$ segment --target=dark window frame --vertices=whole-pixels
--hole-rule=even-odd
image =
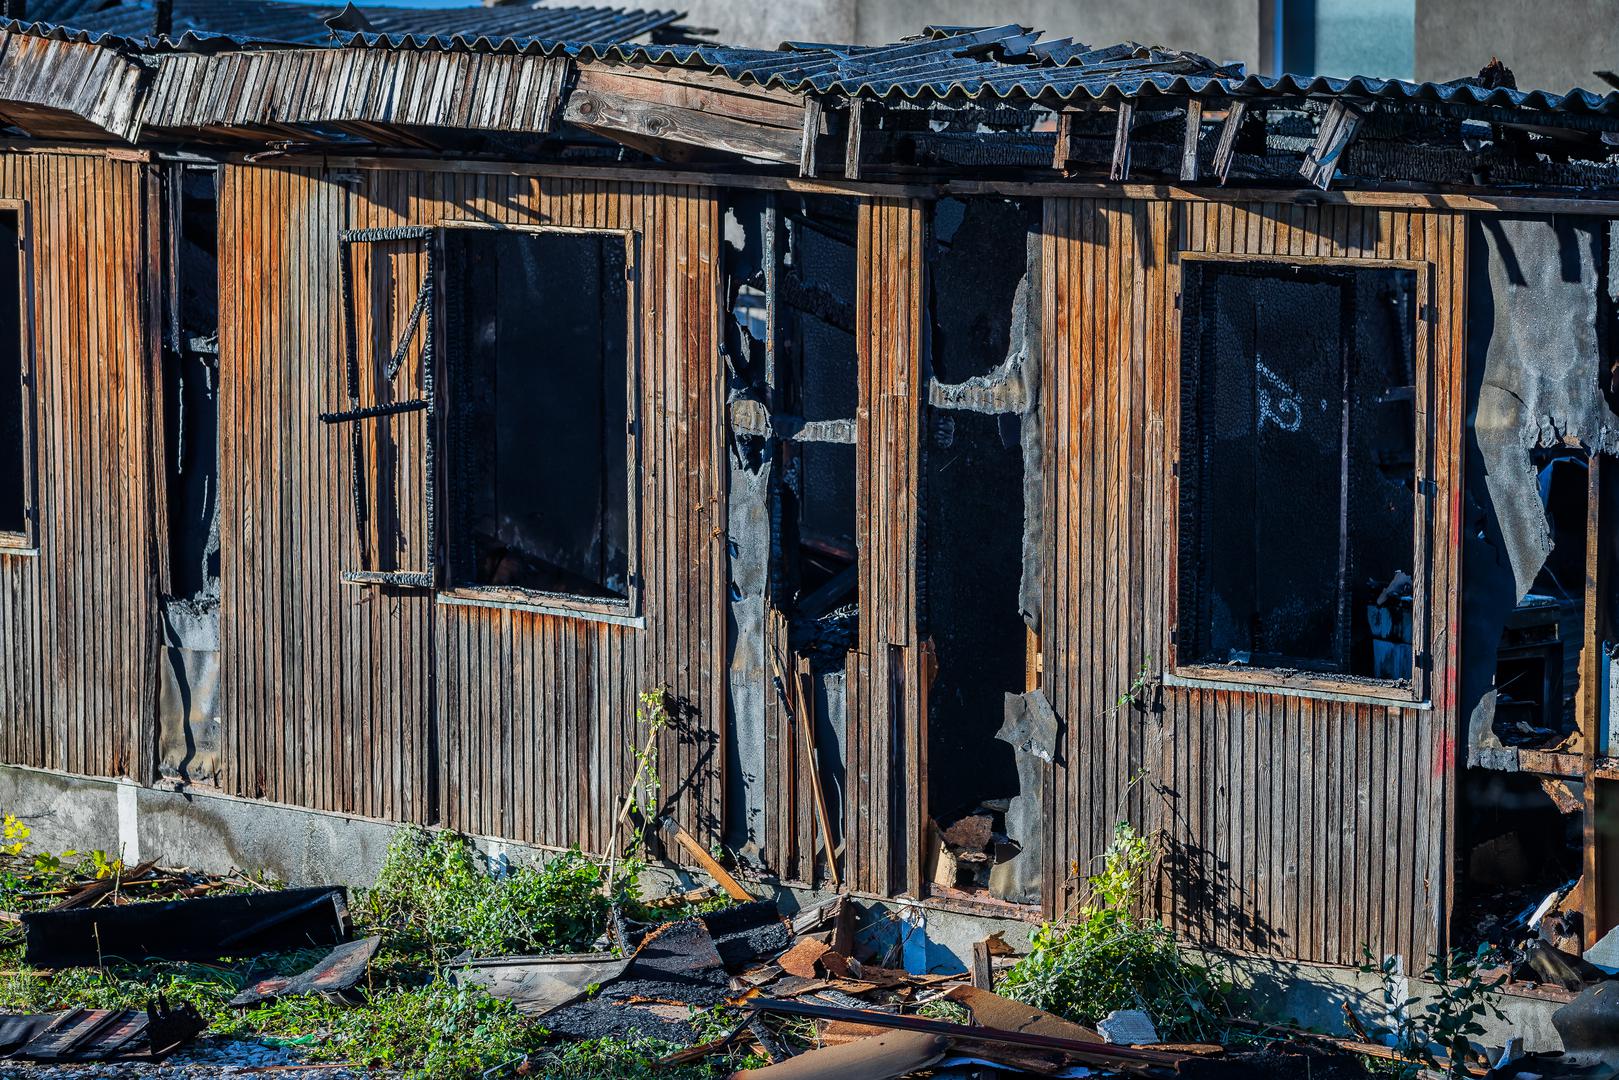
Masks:
[[[1280,693],[1312,698],[1360,700],[1403,707],[1429,707],[1431,682],[1430,623],[1434,481],[1433,363],[1434,333],[1432,265],[1425,261],[1201,252],[1181,252],[1172,259],[1171,275],[1175,307],[1171,312],[1166,360],[1170,366],[1167,396],[1174,416],[1168,427],[1166,523],[1165,682],[1174,685]],[[1416,369],[1415,436],[1415,506],[1413,518],[1412,676],[1409,683],[1330,673],[1181,661],[1177,639],[1180,624],[1182,496],[1182,440],[1188,435],[1181,415],[1186,342],[1183,266],[1187,263],[1261,265],[1344,272],[1384,269],[1411,271],[1415,278],[1414,352]]]
[[[19,358],[21,418],[21,461],[24,528],[20,531],[0,531],[0,556],[37,556],[39,539],[39,512],[37,416],[37,356],[33,306],[31,221],[30,208],[24,199],[0,199],[0,212],[13,212],[17,217],[18,251]]]
[[[620,238],[625,246],[626,300],[626,382],[628,429],[624,434],[627,465],[627,586],[624,598],[597,598],[508,586],[455,583],[444,579],[435,593],[442,603],[501,606],[596,621],[639,622],[643,616],[643,581],[641,573],[641,438],[643,427],[641,396],[643,346],[637,314],[640,297],[640,256],[637,233],[634,229],[563,226],[534,226],[445,219],[436,225],[434,239],[438,266],[448,266],[444,242],[451,230],[543,234],[569,234]],[[434,479],[439,519],[435,557],[441,579],[449,572],[448,538],[455,525],[446,518],[455,505],[446,487],[453,472],[452,455],[457,452],[449,435],[450,411],[455,408],[453,362],[443,337],[451,323],[446,309],[447,295],[442,275],[434,284],[435,328],[439,386],[433,419],[441,467]]]

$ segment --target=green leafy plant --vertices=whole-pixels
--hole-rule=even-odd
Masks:
[[[1436,987],[1435,995],[1426,999],[1409,995],[1396,958],[1389,955],[1378,962],[1368,948],[1362,946],[1366,961],[1359,970],[1380,977],[1382,1000],[1394,1026],[1375,1028],[1376,1035],[1391,1037],[1397,1049],[1422,1065],[1398,1068],[1398,1075],[1414,1077],[1424,1068],[1447,1071],[1449,1076],[1468,1076],[1466,1065],[1472,1055],[1471,1037],[1486,1033],[1481,1021],[1488,1016],[1506,1019],[1492,993],[1506,981],[1505,973],[1489,979],[1483,974],[1495,958],[1487,944],[1471,953],[1461,950],[1434,958],[1421,975]],[[1441,1062],[1437,1052],[1448,1054],[1448,1062]]]
[[[1088,879],[1088,894],[1074,924],[1045,924],[1032,934],[1030,951],[997,983],[998,992],[1082,1023],[1094,1024],[1116,1009],[1141,1008],[1148,1013],[1161,1034],[1168,1038],[1203,1039],[1214,1031],[1223,994],[1208,970],[1182,957],[1172,933],[1158,921],[1141,917],[1147,880],[1156,860],[1155,845],[1127,824],[1120,823],[1098,873]]]
[[[635,875],[621,873],[615,894],[603,894],[603,869],[574,849],[535,867],[522,867],[496,875],[484,855],[458,834],[413,828],[402,830],[390,845],[375,886],[365,892],[358,905],[363,919],[375,928],[392,934],[396,948],[419,948],[442,960],[466,948],[479,954],[568,952],[587,950],[606,928],[613,900],[634,899]]]

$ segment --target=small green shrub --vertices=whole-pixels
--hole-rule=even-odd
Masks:
[[[242,1025],[250,1033],[301,1046],[310,1060],[353,1063],[359,1066],[394,1070],[409,1080],[445,1077],[472,1077],[517,1060],[539,1046],[544,1033],[509,1002],[491,997],[481,990],[436,982],[421,988],[390,987],[374,991],[363,1008],[330,1005],[317,997],[286,998],[247,1012]]]
[[[441,961],[466,948],[479,955],[584,951],[606,928],[612,901],[603,891],[603,870],[577,851],[562,853],[541,866],[518,868],[503,876],[493,873],[486,860],[465,838],[451,833],[412,828],[402,831],[391,843],[375,886],[365,892],[358,904],[361,920],[373,930],[389,931],[394,949],[426,951]],[[633,897],[634,875],[620,873],[619,899]]]
[[[1116,1009],[1145,1009],[1161,1035],[1170,1039],[1202,1039],[1214,1031],[1222,996],[1208,970],[1183,958],[1170,931],[1159,922],[1138,916],[1147,877],[1155,859],[1152,843],[1121,822],[1100,871],[1088,881],[1089,895],[1073,925],[1045,924],[1032,935],[1030,951],[996,984],[999,993],[1091,1026]]]
[[[1491,994],[1506,981],[1505,973],[1489,979],[1482,973],[1495,959],[1488,944],[1471,953],[1460,950],[1436,957],[1422,972],[1422,976],[1437,987],[1437,994],[1429,1001],[1403,994],[1406,984],[1392,955],[1377,963],[1368,948],[1362,947],[1367,961],[1360,970],[1380,977],[1383,1003],[1394,1020],[1393,1026],[1373,1029],[1375,1034],[1392,1038],[1397,1049],[1423,1066],[1397,1065],[1393,1071],[1400,1077],[1417,1077],[1425,1068],[1435,1070],[1448,1069],[1447,1076],[1467,1076],[1466,1065],[1472,1056],[1471,1037],[1486,1033],[1481,1021],[1487,1016],[1506,1018]],[[1449,1055],[1448,1066],[1441,1063],[1436,1050]]]

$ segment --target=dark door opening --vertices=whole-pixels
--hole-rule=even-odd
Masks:
[[[1022,903],[1037,902],[1042,763],[1003,739],[1002,733],[1028,687],[1029,630],[1022,610],[1029,509],[1026,482],[1029,449],[1038,455],[1037,379],[1038,351],[1030,284],[1037,281],[1039,204],[1006,199],[942,200],[935,205],[929,237],[929,388],[921,450],[923,498],[921,588],[923,633],[932,645],[937,671],[927,689],[927,810],[933,826],[926,851],[933,861],[929,889],[934,896],[985,896]]]
[[[212,783],[219,765],[220,553],[218,428],[220,379],[218,299],[218,170],[212,166],[172,165],[162,171],[163,213],[158,225],[162,282],[162,410],[166,551],[161,607],[164,639],[159,683],[158,772],[163,779],[185,784]]]

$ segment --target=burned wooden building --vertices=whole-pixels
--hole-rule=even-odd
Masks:
[[[648,727],[636,718],[642,694],[665,694],[673,721],[656,739],[661,798],[688,831],[767,879],[993,915],[1061,918],[1120,820],[1163,838],[1159,910],[1187,941],[1292,960],[1355,965],[1367,949],[1421,962],[1560,890],[1565,945],[1590,946],[1619,923],[1619,776],[1612,725],[1619,280],[1619,97],[1518,91],[1498,65],[1458,85],[1265,77],[1168,49],[1050,41],[1022,27],[936,28],[884,48],[791,43],[776,51],[544,36],[434,36],[339,25],[333,45],[196,35],[129,38],[13,22],[0,38],[0,230],[7,250],[0,405],[0,758],[13,767],[383,821],[424,823],[541,847],[606,851]]]

